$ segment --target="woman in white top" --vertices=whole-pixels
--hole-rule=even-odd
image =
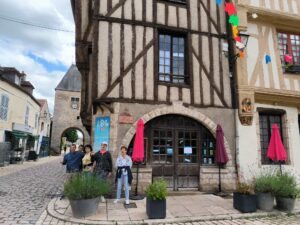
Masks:
[[[123,180],[124,180],[125,194],[125,199],[126,199],[125,203],[128,204],[129,204],[129,186],[131,185],[132,179],[131,166],[132,168],[132,161],[130,157],[130,156],[127,155],[127,148],[124,146],[121,147],[121,152],[117,159],[115,165],[116,165],[117,173],[116,171],[117,191],[117,197],[114,203],[118,203],[120,200],[121,196],[121,192]]]

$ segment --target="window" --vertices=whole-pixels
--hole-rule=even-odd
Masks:
[[[278,40],[280,55],[281,61],[283,66],[287,64],[286,63],[284,57],[284,56],[288,54],[288,55],[292,56],[292,60],[293,60],[291,64],[300,64],[300,35],[296,34],[286,33],[278,32]]]
[[[1,95],[0,110],[0,120],[2,120],[6,121],[8,116],[8,111],[9,101],[9,97],[6,95]]]
[[[71,105],[72,109],[78,109],[79,105],[79,98],[77,97],[71,97]]]
[[[38,127],[39,115],[40,114],[36,113],[35,118],[35,128],[37,128]]]
[[[41,131],[45,130],[44,129],[44,122],[42,122],[41,125]]]
[[[185,38],[184,36],[173,36],[166,34],[160,34],[159,37],[159,81],[177,84],[188,84],[188,78],[186,72],[186,58],[185,54],[186,50]]]
[[[261,152],[261,156],[262,164],[272,164],[271,160],[267,157],[267,152],[272,131],[272,126],[275,122],[278,125],[282,141],[283,141],[282,122],[282,115],[279,114],[274,112],[273,114],[269,113],[260,113],[259,116],[260,136]]]
[[[25,125],[28,126],[29,116],[29,108],[30,107],[26,106],[25,119]]]

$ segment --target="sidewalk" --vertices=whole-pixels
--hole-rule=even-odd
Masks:
[[[58,159],[63,156],[49,156],[47,157],[40,158],[36,161],[26,161],[21,164],[9,164],[9,165],[4,167],[0,167],[0,177],[8,175],[22,170],[33,167],[49,162],[54,161]]]
[[[130,208],[126,209],[122,203],[114,204],[112,199],[108,199],[106,203],[100,203],[98,211],[96,215],[80,219],[73,218],[70,206],[68,200],[66,199],[61,200],[57,198],[51,201],[47,208],[47,214],[50,216],[62,221],[79,224],[101,224],[105,225],[114,224],[157,224],[178,223],[202,221],[221,220],[228,220],[242,218],[254,218],[270,216],[286,215],[287,214],[276,210],[270,213],[259,211],[253,213],[243,214],[233,208],[232,198],[226,199],[210,194],[202,194],[200,193],[196,195],[173,196],[167,197],[167,215],[166,219],[160,220],[150,220],[147,218],[145,206],[146,204],[146,200],[132,201],[131,202],[136,204],[137,208]],[[300,213],[300,201],[297,201],[294,213]]]

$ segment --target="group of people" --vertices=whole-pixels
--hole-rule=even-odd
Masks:
[[[112,158],[110,153],[107,149],[107,142],[101,142],[101,149],[95,153],[91,145],[85,145],[87,146],[80,145],[78,151],[76,151],[76,145],[72,144],[70,147],[70,152],[64,155],[62,164],[66,165],[66,169],[67,173],[76,173],[81,172],[90,173],[94,173],[98,179],[106,180],[112,176],[113,168]],[[115,165],[116,171],[116,175],[115,179],[117,183],[117,191],[116,198],[114,203],[118,203],[121,198],[121,190],[124,182],[125,196],[125,204],[129,204],[129,192],[132,179],[131,166],[132,168],[132,162],[131,158],[127,154],[127,149],[125,146],[121,146],[119,155],[116,161]],[[102,195],[101,200],[103,203],[105,200],[103,196]]]

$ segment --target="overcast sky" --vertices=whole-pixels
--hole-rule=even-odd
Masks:
[[[34,94],[35,98],[47,98],[51,113],[53,112],[55,88],[71,64],[75,62],[74,33],[56,31],[34,27],[5,20],[3,18],[22,20],[26,23],[31,23],[52,28],[56,28],[70,31],[74,31],[74,24],[70,1],[71,0],[0,0],[0,66],[4,66],[14,67],[20,71],[24,71],[28,75],[27,78],[35,87]]]

